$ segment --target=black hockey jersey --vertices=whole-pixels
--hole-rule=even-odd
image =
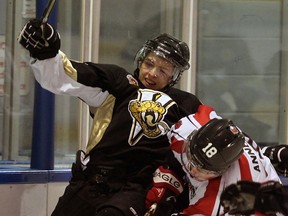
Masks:
[[[86,63],[81,63],[67,60],[59,54],[54,58],[36,62],[32,66],[35,77],[40,84],[45,88],[55,93],[66,94],[79,97],[92,108],[97,107],[96,112],[93,111],[94,120],[87,148],[90,159],[87,165],[87,170],[93,170],[95,166],[114,166],[124,170],[128,176],[136,176],[145,169],[145,175],[152,177],[152,173],[164,159],[166,154],[169,149],[169,143],[166,134],[172,125],[177,122],[180,118],[190,113],[195,113],[198,107],[201,103],[194,95],[172,88],[168,89],[165,93],[148,89],[144,89],[141,83],[133,76],[121,67],[115,65]],[[52,72],[51,65],[55,65],[56,60],[58,64]],[[47,63],[47,73],[44,69]],[[53,64],[48,62],[54,60]]]

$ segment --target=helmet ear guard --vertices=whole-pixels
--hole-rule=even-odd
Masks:
[[[165,59],[172,63],[176,67],[172,78],[172,82],[169,85],[169,87],[174,85],[180,78],[183,72],[184,71],[189,69],[190,67],[189,61],[190,55],[189,47],[186,43],[179,40],[168,34],[164,33],[150,40],[147,40],[137,53],[134,61],[136,65],[139,69],[141,64],[145,58],[150,52],[154,52],[156,55]]]
[[[186,152],[188,160],[190,160],[199,167],[205,170],[212,171],[222,174],[225,170],[229,168],[233,162],[239,159],[243,152],[243,148],[245,143],[245,138],[243,134],[239,128],[230,120],[224,119],[212,119],[197,131],[192,133],[189,137],[188,143],[187,152]]]

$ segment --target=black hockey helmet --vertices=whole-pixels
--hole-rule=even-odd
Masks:
[[[184,71],[189,69],[190,65],[189,63],[190,53],[188,45],[184,42],[181,41],[166,33],[164,33],[150,40],[147,40],[137,53],[135,57],[135,64],[137,65],[138,69],[145,58],[150,52],[154,52],[157,55],[167,60],[172,63],[175,67],[172,83],[171,81],[170,86],[172,86],[179,80],[183,72]]]
[[[186,152],[188,160],[192,165],[196,166],[201,169],[214,172],[221,174],[235,161],[242,155],[245,141],[245,137],[241,131],[231,120],[225,119],[212,119],[198,130],[191,133],[188,138],[187,148]]]

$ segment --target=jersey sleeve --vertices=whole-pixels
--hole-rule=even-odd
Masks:
[[[214,118],[221,118],[221,117],[217,115],[213,108],[207,105],[200,105],[197,112],[189,115],[180,119],[177,123],[173,125],[167,135],[169,140],[172,151],[174,151],[180,153],[182,148],[183,143],[192,132],[198,129],[209,121]]]
[[[281,181],[277,173],[274,168],[274,167],[269,158],[264,155],[260,148],[255,141],[251,139],[248,135],[246,135],[245,140],[244,152],[242,158],[239,158],[243,160],[239,160],[241,172],[241,180],[245,180],[246,179],[242,176],[247,176],[247,172],[249,171],[251,178],[247,180],[252,180],[256,182],[275,181]],[[248,165],[244,166],[245,164],[246,162]],[[247,168],[249,165],[250,169],[247,169]]]
[[[102,88],[96,87],[86,86],[78,82],[76,75],[70,61],[65,59],[65,54],[60,52],[56,57],[44,60],[37,60],[31,59],[30,64],[35,78],[41,87],[55,94],[72,96],[81,98],[87,105],[95,107],[99,107],[108,96],[108,92],[102,91]]]

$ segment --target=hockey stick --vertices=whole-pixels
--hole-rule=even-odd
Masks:
[[[145,214],[144,216],[153,216],[155,212],[157,207],[157,203],[155,203],[151,205],[149,209]]]
[[[46,5],[48,6],[46,6],[41,19],[42,23],[42,24],[47,23],[49,17],[54,6],[56,2],[56,0],[49,0],[48,4]]]
[[[42,35],[45,40],[45,38],[44,26],[47,22],[49,17],[56,2],[56,0],[49,0],[48,4],[46,6],[42,16],[41,21]],[[49,45],[49,44],[46,39],[45,41],[44,39],[45,43],[45,47],[48,47]]]

